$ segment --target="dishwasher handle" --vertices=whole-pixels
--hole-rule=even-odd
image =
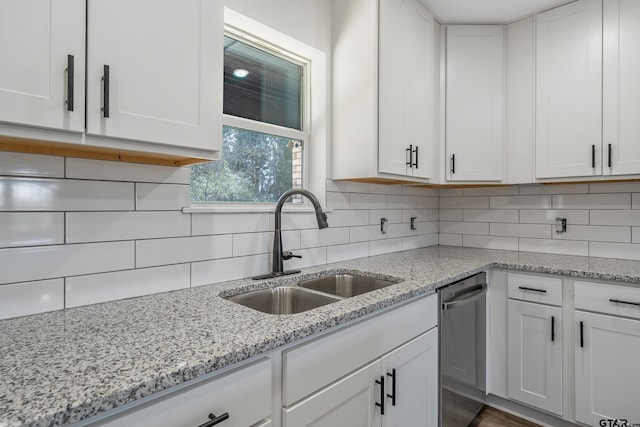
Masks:
[[[470,292],[464,293],[449,301],[442,303],[442,309],[447,310],[452,308],[458,305],[466,304],[473,301],[478,297],[486,293],[487,288],[487,284],[483,283],[478,290],[476,289]]]

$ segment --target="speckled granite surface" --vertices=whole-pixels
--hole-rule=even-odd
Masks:
[[[433,247],[355,260],[306,269],[301,274],[268,281],[241,280],[161,294],[0,321],[0,427],[62,425],[78,421],[202,375],[270,351],[292,342],[418,295],[431,293],[438,287],[491,267],[566,275],[583,278],[621,281],[640,285],[640,262],[450,247]],[[319,275],[328,270],[354,270],[397,277],[405,281],[396,285],[295,315],[279,316],[265,314],[240,306],[221,297],[297,281]]]

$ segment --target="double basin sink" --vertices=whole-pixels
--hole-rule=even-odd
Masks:
[[[386,287],[397,283],[401,280],[373,277],[351,273],[337,273],[307,280],[302,280],[296,285],[279,286],[271,288],[233,296],[226,299],[242,305],[269,314],[295,314],[358,295]]]

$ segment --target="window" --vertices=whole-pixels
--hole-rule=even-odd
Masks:
[[[309,138],[308,77],[309,61],[246,35],[229,30],[224,43],[224,56],[223,147],[221,160],[192,166],[191,192],[193,202],[231,202],[274,203],[282,193],[292,188],[301,188],[305,183],[305,153]],[[300,203],[302,198],[293,199],[293,203]]]

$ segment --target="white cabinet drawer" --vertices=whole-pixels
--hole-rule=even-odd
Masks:
[[[616,285],[579,281],[575,281],[575,309],[592,311],[640,319],[640,286],[630,286]]]
[[[546,277],[531,275],[508,273],[508,297],[512,299],[517,299],[525,301],[547,304],[551,305],[562,306],[562,279],[558,278]]]
[[[230,417],[220,423],[220,427],[247,427],[271,416],[271,359],[264,359],[256,363],[169,394],[113,416],[91,425],[96,426],[121,427],[158,427],[191,427],[198,426],[209,420],[208,416],[211,412],[217,416],[228,413]],[[261,426],[267,426],[271,423],[266,420]]]
[[[320,389],[406,342],[437,325],[437,295],[430,296],[380,315],[361,323],[294,348],[283,353],[283,405],[287,406]]]

